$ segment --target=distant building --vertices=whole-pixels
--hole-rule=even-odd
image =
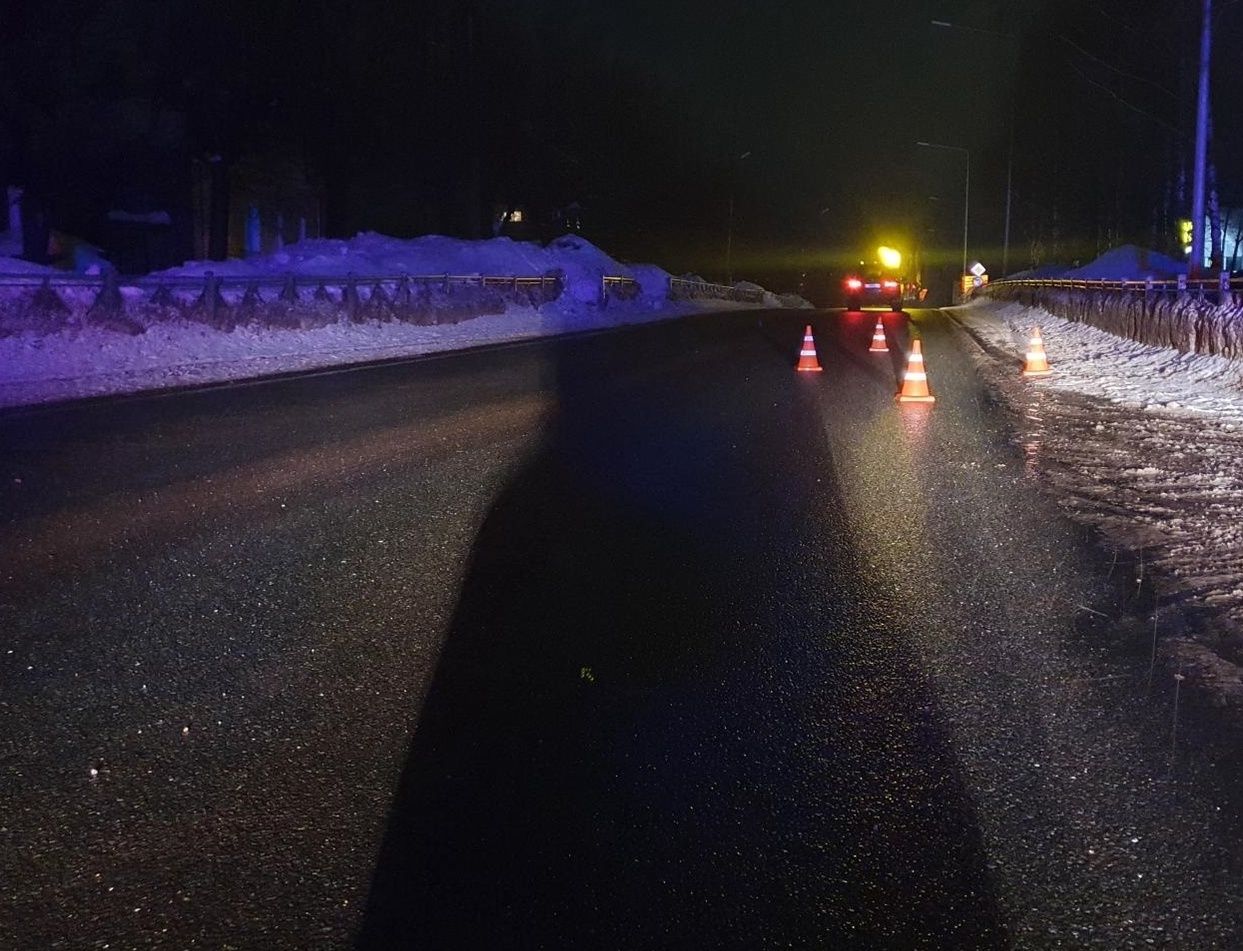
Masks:
[[[518,240],[531,240],[538,237],[532,225],[531,216],[526,207],[501,203],[494,205],[492,219],[493,225],[492,230],[493,236],[506,236]]]

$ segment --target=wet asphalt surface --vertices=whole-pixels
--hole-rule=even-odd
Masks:
[[[876,314],[732,314],[353,372],[0,417],[0,801],[0,947],[34,948],[1237,947],[1243,934],[1236,811],[1212,762],[1172,750],[1169,690],[1147,683],[1150,597],[1135,565],[1114,559],[1058,514],[971,368],[967,340],[936,312],[884,316],[891,346],[922,336],[936,406],[899,408],[893,399],[902,357],[866,353]],[[827,372],[797,375],[790,369],[810,317]]]

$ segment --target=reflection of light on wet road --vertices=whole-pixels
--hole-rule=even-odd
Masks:
[[[871,570],[877,596],[894,598],[899,604],[916,593],[909,585],[918,574],[924,596],[937,588],[938,580],[919,571],[923,555],[934,547],[927,530],[928,497],[919,470],[933,452],[933,404],[896,404],[891,396],[876,398],[874,391],[843,414],[838,406],[825,411],[825,430],[833,447],[841,488],[847,499],[847,515],[853,530],[854,542]]]
[[[901,428],[907,439],[908,448],[918,451],[922,451],[926,448],[929,437],[931,418],[934,411],[932,404],[922,403],[906,403],[899,406],[899,416]]]
[[[1025,424],[1023,428],[1022,449],[1024,457],[1024,469],[1029,475],[1036,476],[1040,471],[1040,461],[1044,444],[1045,433],[1043,399],[1043,395],[1037,391],[1025,409]]]

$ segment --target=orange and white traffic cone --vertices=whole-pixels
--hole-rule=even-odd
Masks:
[[[904,375],[902,386],[897,398],[901,402],[908,402],[931,403],[935,401],[935,397],[931,395],[927,383],[927,378],[923,358],[921,341],[917,339],[912,341],[912,347],[908,360],[908,367]]]
[[[878,317],[871,344],[869,348],[869,352],[888,352],[888,350],[882,320]]]
[[[818,360],[811,326],[807,324],[799,359],[795,370],[806,372],[821,372],[822,368]]]
[[[1036,327],[1027,349],[1025,364],[1023,371],[1023,376],[1045,376],[1050,375],[1052,371],[1048,363],[1039,328]]]

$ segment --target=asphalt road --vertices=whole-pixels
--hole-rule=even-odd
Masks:
[[[935,311],[884,317],[892,345],[922,336],[936,406],[899,408],[893,398],[902,356],[866,353],[876,314],[732,314],[345,373],[0,417],[0,947],[37,948],[1233,947],[1243,941],[1236,813],[1209,767],[1171,756],[1168,699],[1142,688],[1151,602],[1139,577],[1062,519],[971,370],[966,339]],[[814,323],[825,373],[792,372],[805,319]]]

